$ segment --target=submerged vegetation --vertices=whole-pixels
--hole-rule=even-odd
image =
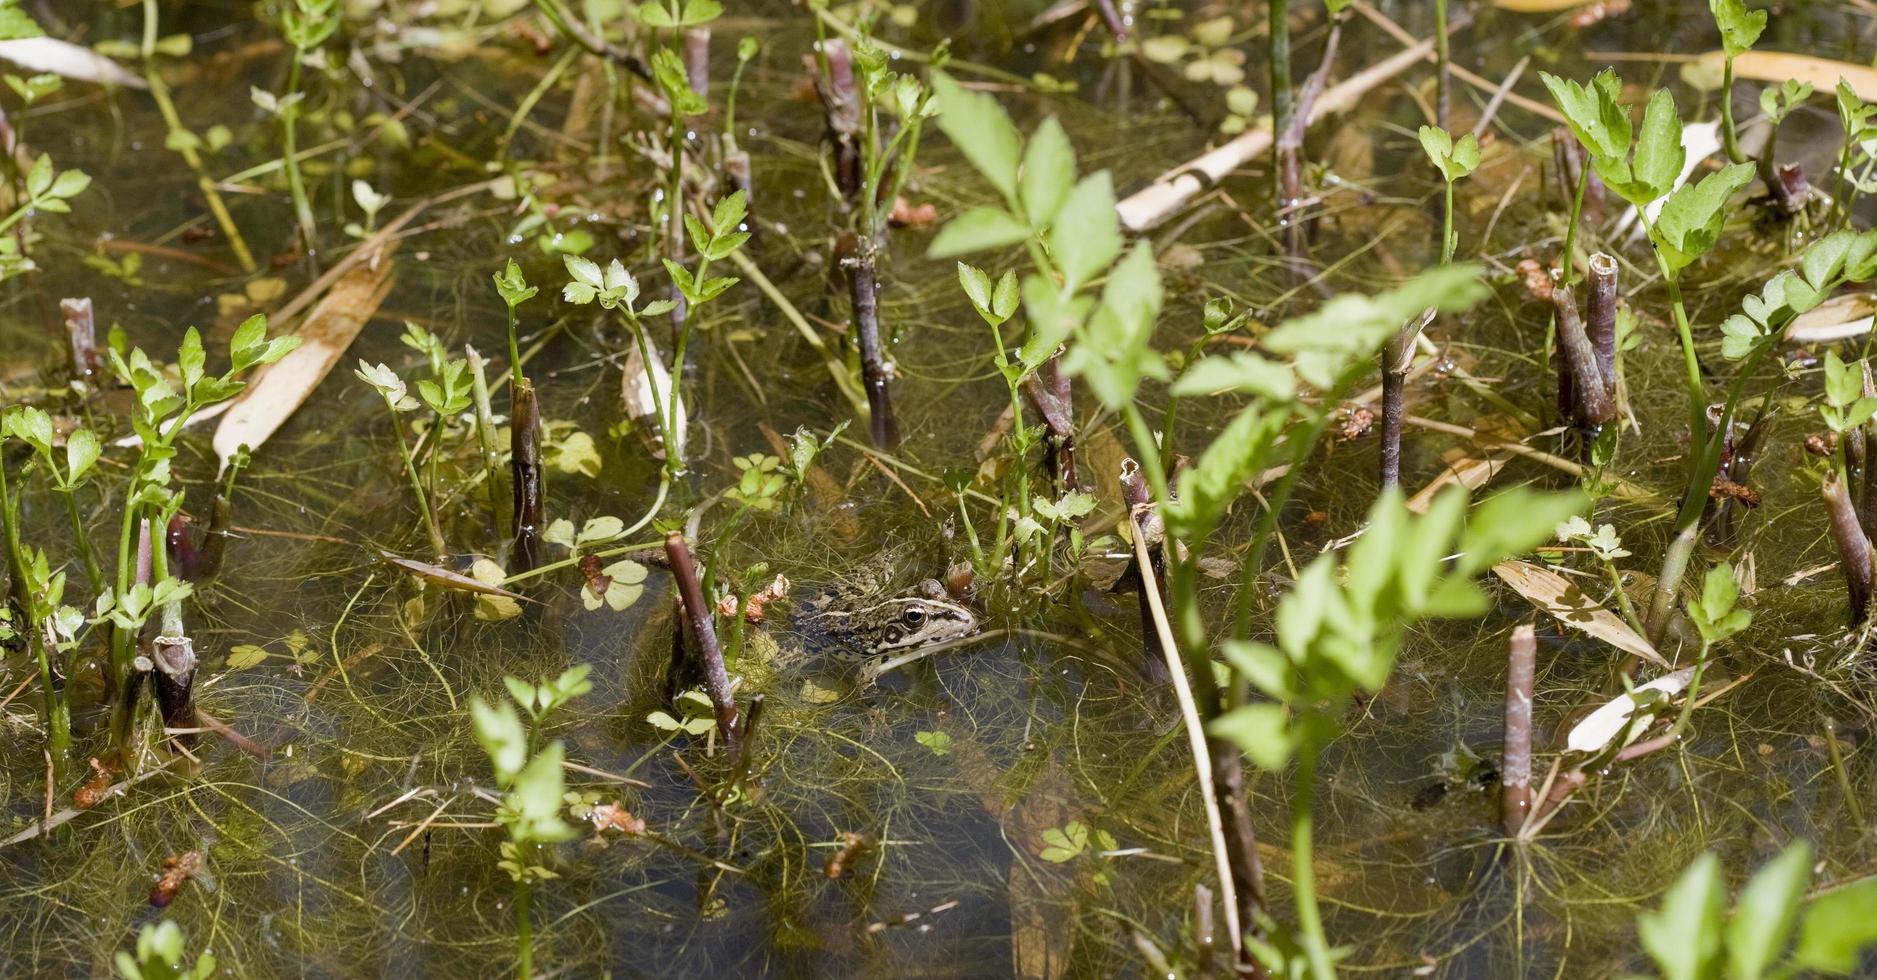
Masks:
[[[1871,371],[1877,20],[1861,5],[1539,0],[947,3],[271,0],[245,5],[0,3],[0,728],[0,961],[34,975],[465,975],[1566,976],[1761,977],[1868,973],[1877,960],[1877,843],[1867,817],[1877,782],[1877,375]]]

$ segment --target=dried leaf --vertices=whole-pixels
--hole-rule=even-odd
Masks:
[[[670,409],[674,392],[669,373],[648,336],[644,341],[652,360],[649,380],[637,342],[631,344],[622,371],[622,400],[628,416],[633,419],[655,458],[664,459],[663,430],[658,418],[658,405]],[[687,432],[687,413],[681,397],[676,404],[674,430],[679,456],[683,455]]]
[[[1598,752],[1613,739],[1623,732],[1636,708],[1636,700],[1628,691],[1599,707],[1572,728],[1567,737],[1567,749],[1588,754]],[[1663,676],[1637,687],[1635,692],[1660,691],[1671,698],[1685,689],[1692,677],[1694,668],[1689,667]]]
[[[1786,339],[1794,343],[1822,343],[1840,340],[1870,332],[1873,325],[1873,314],[1877,314],[1877,293],[1849,293],[1834,297],[1795,318],[1786,333]]]
[[[1491,570],[1510,587],[1564,624],[1574,627],[1621,650],[1663,667],[1670,666],[1648,641],[1634,631],[1618,616],[1593,601],[1568,579],[1552,571],[1524,561],[1509,560],[1496,563]]]
[[[256,450],[286,421],[320,384],[378,309],[393,283],[395,264],[391,259],[392,243],[373,261],[360,262],[338,280],[294,330],[302,340],[298,347],[255,379],[227,410],[214,435],[213,444],[222,469],[243,445]]]
[[[1766,51],[1747,51],[1734,59],[1734,73],[1737,78],[1769,83],[1776,86],[1788,80],[1812,84],[1817,92],[1828,93],[1834,90],[1841,77],[1864,101],[1877,101],[1877,69],[1867,66],[1794,53]],[[1711,71],[1716,78],[1720,76],[1724,59],[1724,51],[1716,50],[1700,55],[1694,63],[1697,70]]]
[[[404,558],[390,552],[380,551],[381,559],[400,568],[425,581],[446,588],[475,594],[507,598],[519,602],[532,600],[497,585],[492,585],[435,565]]]
[[[100,83],[141,90],[147,88],[145,81],[110,60],[86,47],[49,37],[37,37],[0,41],[0,58],[36,73],[49,73],[80,81]]]

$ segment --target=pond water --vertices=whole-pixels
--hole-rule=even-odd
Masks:
[[[216,364],[244,317],[278,311],[404,210],[421,203],[379,259],[383,298],[330,375],[238,475],[224,565],[187,604],[199,708],[259,746],[258,758],[210,732],[182,756],[153,739],[130,786],[43,833],[111,743],[95,635],[70,679],[75,749],[51,800],[37,667],[22,649],[0,658],[0,890],[0,973],[104,976],[145,925],[167,918],[232,976],[495,976],[515,969],[515,887],[501,861],[494,778],[468,705],[584,663],[593,688],[553,715],[541,736],[565,742],[571,821],[612,802],[646,823],[646,835],[594,832],[544,850],[533,898],[534,970],[550,975],[1112,976],[1152,974],[1143,940],[1200,974],[1193,886],[1214,880],[1204,814],[1173,693],[1142,670],[1143,623],[1132,588],[1103,589],[1124,562],[1116,473],[1130,437],[1092,398],[1078,405],[1092,560],[1016,586],[984,581],[972,601],[985,631],[870,680],[790,627],[806,596],[888,564],[901,585],[943,575],[997,519],[986,497],[1003,480],[996,431],[1010,400],[951,262],[923,258],[936,225],[893,230],[879,276],[903,444],[876,454],[859,422],[829,444],[807,486],[750,512],[726,495],[746,458],[802,427],[823,437],[855,417],[804,329],[858,379],[836,239],[849,224],[826,169],[825,122],[804,64],[817,32],[806,6],[736,1],[712,31],[708,127],[719,127],[741,36],[762,41],[738,88],[736,137],[752,159],[751,260],[803,323],[748,277],[700,311],[683,381],[690,421],[688,471],[670,487],[620,403],[630,341],[617,316],[561,301],[562,247],[626,264],[658,298],[662,123],[633,108],[626,68],[577,51],[518,4],[350,0],[324,66],[306,69],[298,134],[319,249],[301,249],[274,119],[247,94],[285,91],[294,51],[251,4],[160,4],[160,34],[193,41],[156,64],[256,265],[246,273],[151,94],[72,81],[28,107],[0,92],[17,138],[94,178],[69,215],[32,218],[34,272],[0,284],[0,397],[128,434],[122,391],[72,397],[58,300],[78,296],[162,362],[196,324]],[[1685,742],[1593,781],[1535,843],[1514,848],[1500,832],[1492,777],[1503,721],[1506,636],[1533,606],[1495,581],[1487,617],[1415,626],[1381,695],[1358,700],[1318,766],[1316,878],[1330,935],[1351,974],[1602,976],[1642,967],[1634,919],[1705,848],[1742,874],[1797,836],[1815,841],[1822,878],[1850,880],[1872,868],[1869,671],[1845,650],[1844,586],[1803,442],[1818,427],[1813,376],[1783,384],[1775,363],[1752,386],[1777,406],[1753,483],[1764,502],[1698,558],[1752,568],[1754,622],[1722,662],[1732,686],[1697,711]],[[542,295],[520,307],[521,340],[548,425],[547,518],[621,518],[650,573],[626,609],[589,609],[573,566],[513,584],[528,600],[509,620],[380,561],[380,550],[430,560],[385,404],[350,372],[358,358],[419,378],[422,358],[399,341],[406,321],[490,357],[496,415],[507,414],[505,310],[489,279],[512,256]],[[1439,260],[1440,183],[1413,138],[1433,104],[1432,71],[1403,73],[1309,136],[1306,181],[1320,195],[1302,284],[1286,259],[1263,155],[1150,234],[1169,292],[1154,345],[1180,351],[1199,337],[1204,303],[1225,296],[1269,324],[1342,291],[1370,291]],[[908,70],[948,36],[956,75],[996,95],[1024,131],[1055,114],[1088,170],[1109,168],[1122,195],[1219,142],[1229,87],[1183,69],[1208,57],[1265,91],[1263,5],[1138,3],[1146,30],[1201,45],[1159,70],[1199,125],[1133,60],[1110,57],[1089,5],[958,1],[883,9],[879,32]],[[1471,429],[1505,425],[1505,404],[1553,424],[1546,309],[1519,285],[1519,260],[1555,261],[1565,222],[1546,117],[1506,101],[1484,131],[1485,163],[1459,192],[1461,255],[1486,262],[1495,298],[1430,330],[1441,362],[1409,383],[1409,413]],[[1538,69],[1578,80],[1613,62],[1637,92],[1667,84],[1690,120],[1717,114],[1675,59],[1716,45],[1704,2],[1641,2],[1594,25],[1478,4],[1451,55],[1489,85],[1454,84],[1453,128],[1470,130],[1500,82],[1547,107]],[[785,574],[794,601],[745,631],[730,672],[766,701],[747,778],[725,797],[732,762],[716,738],[660,728],[678,618],[659,542],[686,523],[702,558],[746,589]],[[1682,360],[1660,278],[1640,240],[1618,250],[1641,340],[1622,360],[1631,426],[1611,476],[1641,489],[1602,502],[1643,579],[1672,537],[1688,436]],[[1328,440],[1297,483],[1259,585],[1257,631],[1307,558],[1359,528],[1376,491],[1376,437]],[[1813,233],[1745,212],[1683,285],[1702,350],[1720,372],[1718,325]],[[1615,650],[1539,615],[1539,771],[1575,709],[1611,696]],[[452,570],[510,557],[469,428],[450,426],[437,503]],[[1866,63],[1874,20],[1861,5],[1786,4],[1759,46]],[[63,505],[8,442],[5,462],[24,496],[20,530],[72,573],[67,602],[91,608]],[[929,130],[905,196],[947,220],[989,195],[956,147]],[[1285,918],[1292,875],[1287,780],[1252,775],[1249,802],[1274,911]],[[87,44],[141,40],[142,7],[53,2],[33,9],[49,33]],[[132,451],[112,448],[78,515],[110,563]],[[1824,97],[1786,123],[1781,157],[1824,175],[1837,155],[1836,119]],[[1200,586],[1205,615],[1229,618],[1255,509],[1248,502],[1212,541],[1223,571]],[[218,482],[210,422],[179,438],[173,468],[190,514],[208,515]],[[1411,493],[1478,448],[1450,432],[1410,428],[1401,470]],[[1401,44],[1360,15],[1344,30],[1338,79],[1397,52]],[[1325,34],[1320,5],[1293,2],[1298,79],[1316,64]],[[1574,487],[1556,467],[1513,455],[1490,486]],[[148,899],[167,858],[196,850],[203,866],[164,909]],[[1432,4],[1379,1],[1379,16],[1428,37]],[[1180,426],[1195,456],[1220,420],[1197,411]],[[368,216],[350,188],[356,178],[390,200]],[[1570,438],[1552,433],[1530,445],[1574,458]],[[413,445],[429,412],[397,417]]]

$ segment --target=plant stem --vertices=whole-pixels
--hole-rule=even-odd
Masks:
[[[1733,108],[1732,96],[1734,75],[1734,58],[1728,55],[1724,60],[1723,83],[1719,93],[1722,122],[1722,134],[1724,147],[1730,162],[1737,164],[1747,162],[1747,158],[1739,143]],[[1769,182],[1768,191],[1777,193]]]
[[[1437,77],[1436,122],[1442,130],[1449,129],[1451,99],[1450,68],[1447,7],[1447,0],[1434,0],[1436,26],[1435,32],[1437,67]]]
[[[1270,83],[1272,110],[1272,133],[1284,134],[1290,127],[1294,105],[1292,88],[1288,18],[1288,0],[1270,0],[1268,10],[1270,69]],[[1274,165],[1274,173],[1282,174],[1284,167],[1281,150]],[[1280,180],[1279,201],[1280,210],[1286,206]]]
[[[533,944],[531,914],[531,887],[524,870],[523,877],[517,881],[514,906],[515,911],[519,980],[530,980],[533,974],[532,965]]]
[[[486,361],[474,347],[466,347],[466,354],[471,370],[479,449],[483,463],[493,526],[501,527],[503,514],[496,476],[498,456],[494,441],[495,431],[489,386],[486,374]]]
[[[303,181],[297,157],[297,126],[298,104],[294,97],[299,94],[302,59],[307,52],[296,48],[290,63],[285,96],[279,113],[284,153],[283,161],[296,216],[301,231],[303,247],[310,252],[317,248],[315,221]]]
[[[1306,745],[1300,749],[1294,780],[1291,845],[1294,863],[1293,888],[1300,937],[1306,953],[1311,975],[1316,980],[1333,980],[1335,974],[1330,962],[1329,949],[1315,895],[1313,865],[1313,805],[1316,753],[1313,747]]]
[[[197,186],[244,271],[252,274],[258,267],[248,246],[222,200],[215,183],[207,174],[199,154],[193,146],[184,144],[178,151],[195,175]],[[157,23],[156,0],[143,0],[144,19],[142,51],[145,80],[170,133],[187,132],[171,99],[167,88],[154,64]]]
[[[510,304],[507,308],[507,337],[511,371],[512,391],[523,383],[522,362],[518,345],[518,315],[516,305]]]
[[[94,595],[101,595],[104,590],[104,578],[93,548],[86,533],[80,513],[76,503],[74,490],[59,493],[64,498],[76,545],[81,555],[88,581],[92,588]]]
[[[1582,164],[1573,197],[1572,207],[1567,227],[1561,263],[1561,277],[1564,282],[1569,283],[1575,281],[1574,246],[1580,223],[1583,202],[1591,171],[1589,161],[1586,157]]]
[[[1508,670],[1504,710],[1501,815],[1501,829],[1509,837],[1515,837],[1531,812],[1533,799],[1531,745],[1536,649],[1535,629],[1531,624],[1522,624],[1514,628],[1508,647]]]
[[[419,507],[422,513],[435,556],[440,557],[446,553],[445,543],[424,487],[424,483],[417,469],[414,458],[397,417],[396,409],[387,399],[387,404],[391,409],[392,419],[404,465]]]

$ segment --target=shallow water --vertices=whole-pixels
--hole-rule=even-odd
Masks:
[[[536,898],[537,967],[562,975],[1138,976],[1137,932],[1172,950],[1191,927],[1192,887],[1211,878],[1203,819],[1172,697],[1141,678],[1135,598],[1076,587],[1042,600],[989,589],[986,636],[868,684],[801,651],[779,617],[733,668],[768,701],[752,795],[714,811],[686,769],[723,774],[701,741],[655,729],[675,622],[663,571],[627,611],[585,611],[573,569],[541,580],[520,620],[480,622],[464,597],[426,593],[372,556],[377,546],[416,556],[425,546],[381,403],[343,369],[261,450],[241,479],[226,567],[189,611],[203,661],[199,705],[272,750],[263,762],[205,738],[199,771],[152,776],[49,837],[0,847],[0,961],[9,975],[104,975],[141,925],[166,916],[233,975],[499,975],[513,968],[512,884],[498,868],[489,765],[469,731],[468,698],[501,696],[503,675],[537,678],[589,663],[594,687],[551,725],[575,763],[568,789],[625,805],[660,837],[562,845]],[[1489,796],[1460,784],[1429,806],[1445,753],[1493,757],[1499,740],[1505,633],[1532,610],[1508,589],[1486,620],[1417,629],[1388,690],[1353,714],[1320,768],[1317,876],[1333,941],[1351,946],[1350,973],[1591,976],[1639,967],[1632,920],[1704,846],[1749,869],[1793,836],[1812,836],[1833,879],[1867,872],[1872,849],[1830,770],[1823,720],[1835,719],[1852,791],[1867,800],[1872,777],[1864,670],[1839,662],[1844,588],[1835,570],[1781,583],[1834,557],[1799,444],[1816,420],[1797,405],[1782,412],[1755,480],[1767,503],[1744,521],[1735,553],[1755,563],[1755,623],[1726,663],[1745,683],[1699,713],[1686,747],[1619,770],[1564,813],[1535,848],[1506,850]],[[313,81],[313,106],[354,119],[303,124],[325,252],[296,257],[284,186],[271,170],[222,187],[263,268],[251,293],[220,238],[190,243],[188,229],[213,227],[150,99],[78,84],[13,118],[26,142],[97,178],[72,218],[37,222],[39,273],[0,286],[0,396],[26,400],[63,379],[56,299],[81,294],[149,351],[169,352],[191,322],[217,347],[246,313],[278,308],[346,250],[341,224],[363,219],[343,186],[356,175],[392,197],[380,223],[416,200],[489,177],[513,111],[555,61],[500,27],[475,26],[447,53],[422,29],[457,30],[465,15],[359,2],[350,28],[374,83]],[[930,229],[895,232],[881,313],[894,332],[904,446],[894,463],[871,464],[852,433],[822,460],[838,491],[725,527],[727,504],[706,509],[699,545],[726,568],[783,572],[801,589],[835,581],[890,548],[913,577],[938,574],[963,551],[943,473],[978,466],[977,445],[1007,403],[982,330],[945,264],[920,259]],[[397,284],[347,356],[416,369],[397,336],[405,319],[501,359],[503,310],[487,278],[512,254],[544,295],[522,309],[546,417],[593,438],[599,473],[550,472],[549,517],[636,519],[654,504],[659,472],[634,433],[617,433],[623,332],[588,308],[556,303],[561,262],[512,236],[517,206],[480,194],[425,211],[397,250]],[[832,202],[817,162],[820,110],[792,93],[814,32],[799,9],[739,4],[719,26],[714,84],[727,83],[732,37],[763,37],[737,109],[755,162],[758,264],[824,332],[847,316],[842,291],[828,289]],[[951,33],[960,58],[1079,83],[1059,96],[994,87],[1022,124],[1059,114],[1089,169],[1112,166],[1125,193],[1213,139],[1086,41],[1068,66],[1061,27],[1016,37],[1041,6],[945,4],[886,36],[922,48]],[[689,385],[695,459],[664,513],[670,522],[737,479],[731,458],[771,450],[760,429],[829,431],[849,415],[813,353],[761,292],[744,282],[706,312]],[[1438,190],[1413,141],[1432,76],[1418,72],[1312,136],[1327,212],[1312,247],[1326,289],[1367,289],[1436,258]],[[1436,332],[1453,357],[1520,407],[1549,416],[1551,393],[1540,369],[1545,316],[1508,275],[1526,249],[1548,258],[1562,233],[1545,121],[1511,104],[1500,109],[1490,159],[1462,198],[1461,246],[1507,271],[1496,301]],[[651,281],[650,163],[624,143],[594,160],[598,123],[570,123],[578,80],[601,69],[580,57],[517,129],[511,156],[542,176],[562,232],[581,228]],[[1184,346],[1207,298],[1227,294],[1271,319],[1306,302],[1278,256],[1261,166],[1155,239],[1169,278],[1162,350]],[[1686,409],[1664,296],[1638,245],[1623,257],[1646,337],[1624,364],[1639,433],[1625,436],[1622,475],[1655,496],[1603,507],[1646,571],[1671,533]],[[189,31],[196,49],[170,69],[179,113],[198,133],[222,122],[234,135],[208,169],[227,176],[278,158],[273,129],[242,93],[281,85],[288,55],[243,6],[165,8],[162,32]],[[1482,10],[1453,56],[1494,81],[1530,54],[1518,93],[1542,100],[1536,68],[1583,78],[1600,52],[1711,47],[1705,3],[1653,3],[1579,33],[1554,18]],[[1282,527],[1296,564],[1357,526],[1375,491],[1373,437],[1330,445],[1305,476]],[[0,833],[29,829],[47,804],[37,696],[0,708]],[[1541,621],[1540,737],[1605,686],[1613,652]],[[1784,259],[1782,244],[1747,247],[1744,227],[1694,273],[1690,314],[1709,330]],[[1778,14],[1763,46],[1866,60],[1871,18],[1812,6]],[[1253,810],[1277,909],[1289,905],[1284,785],[1254,777]],[[936,133],[911,196],[949,215],[984,191]],[[506,548],[473,490],[444,506],[447,540],[465,558]],[[1467,425],[1496,410],[1448,377],[1411,389],[1411,412]],[[85,264],[106,237],[182,250],[214,267],[151,254],[132,283]],[[216,468],[206,434],[184,438],[177,468],[193,512],[206,513]],[[159,913],[146,899],[166,855],[203,850],[208,870]],[[89,40],[136,37],[137,9],[53,4]],[[95,669],[74,676],[78,763],[104,743]],[[1437,475],[1452,437],[1411,431],[1402,468],[1411,489]],[[1112,419],[1087,415],[1084,446],[1104,484],[1125,443]],[[1808,162],[1833,154],[1828,108],[1781,137]],[[1359,20],[1344,41],[1344,72],[1393,52],[1394,42]],[[63,513],[30,493],[25,525],[69,560]],[[1113,838],[1059,864],[1041,854],[1071,820]],[[1492,485],[1569,486],[1559,472],[1515,458]],[[875,841],[837,881],[823,873],[848,831]],[[110,536],[122,501],[84,496],[88,527]],[[371,137],[373,113],[403,113],[409,147]],[[1321,35],[1314,12],[1297,34],[1299,75],[1314,63]],[[1623,63],[1631,83],[1677,82],[1674,64]],[[34,674],[23,655],[0,660],[0,698]],[[1254,86],[1262,85],[1257,23],[1239,23]],[[1420,3],[1380,5],[1416,34],[1429,28]],[[1486,95],[1456,86],[1456,118],[1470,125]],[[237,670],[227,658],[245,644],[269,656]],[[1218,103],[1218,88],[1181,83],[1196,104]],[[1230,581],[1207,584],[1208,603],[1229,604]],[[1684,115],[1713,112],[1681,86]],[[1817,387],[1803,378],[1778,395],[1799,400]]]

